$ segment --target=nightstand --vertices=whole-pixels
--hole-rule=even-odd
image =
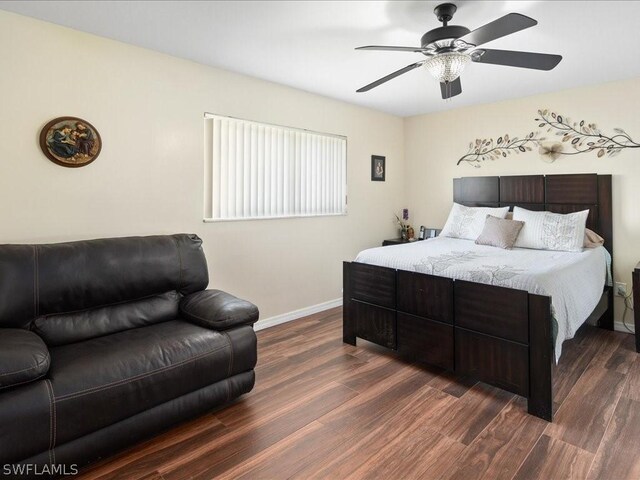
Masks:
[[[638,263],[632,273],[633,304],[634,308],[634,316],[635,336],[636,352],[640,352],[640,263]]]
[[[387,239],[383,241],[382,246],[394,245],[408,243],[415,243],[413,242],[409,242],[409,240],[407,240],[400,238],[396,238],[392,239]],[[416,239],[415,241],[420,241]]]
[[[408,241],[401,238],[395,238],[393,239],[387,239],[383,241],[382,246],[395,245],[406,243],[414,243]],[[425,233],[427,237],[424,239],[434,238],[440,235],[441,229],[427,228]],[[420,241],[417,237],[415,241]]]

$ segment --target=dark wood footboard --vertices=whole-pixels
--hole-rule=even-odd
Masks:
[[[553,414],[552,370],[554,354],[552,335],[551,303],[549,297],[529,294],[529,385],[528,408],[529,413],[552,422]]]
[[[550,298],[518,290],[363,264],[355,262],[345,262],[343,266],[344,278],[344,307],[343,340],[354,346],[358,337],[395,350],[405,357],[449,370],[466,377],[472,377],[528,398],[529,412],[548,421],[552,420],[552,366],[553,354]]]

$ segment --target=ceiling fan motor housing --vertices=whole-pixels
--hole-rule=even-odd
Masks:
[[[467,44],[459,45],[453,41],[471,32],[466,27],[453,25],[449,27],[448,23],[453,17],[457,9],[456,5],[449,3],[444,3],[435,7],[434,12],[439,21],[443,23],[443,26],[431,30],[424,34],[421,39],[421,48],[429,48],[429,52],[422,52],[428,56],[435,54],[461,50],[461,47],[470,47]]]
[[[448,26],[435,28],[424,34],[420,40],[420,44],[424,49],[431,43],[436,42],[439,40],[445,40],[449,38],[454,39],[463,37],[471,31],[466,27],[462,27],[459,25],[450,25]]]
[[[429,45],[437,41],[448,39],[457,39],[471,32],[467,27],[451,25],[449,26],[439,27],[429,31],[422,36],[421,43],[422,48],[426,48]]]

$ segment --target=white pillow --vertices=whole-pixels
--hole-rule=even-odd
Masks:
[[[559,214],[548,212],[531,211],[514,206],[513,219],[525,222],[514,246],[522,248],[563,251],[581,251],[584,243],[585,228],[589,210],[566,214]]]
[[[465,239],[476,240],[483,230],[487,215],[491,215],[498,218],[504,219],[509,211],[509,207],[490,208],[488,207],[468,207],[454,203],[445,225],[441,231],[440,236]]]

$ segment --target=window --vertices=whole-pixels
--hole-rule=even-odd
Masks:
[[[260,123],[215,115],[205,114],[205,221],[333,215],[346,215],[346,137]]]

